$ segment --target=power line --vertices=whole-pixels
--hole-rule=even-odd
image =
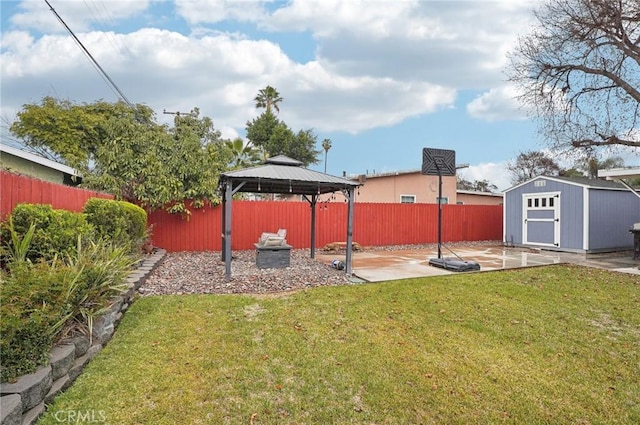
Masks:
[[[134,106],[125,95],[91,54],[60,16],[51,5],[48,0],[44,0],[44,1],[59,21],[73,38],[86,55],[91,61],[101,74],[108,82],[126,104],[133,108]]]

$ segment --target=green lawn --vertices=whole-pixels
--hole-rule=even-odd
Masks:
[[[113,339],[66,393],[57,398],[40,423],[55,424],[69,412],[89,413],[111,424],[263,424],[549,423],[553,424],[640,423],[640,284],[638,277],[573,266],[551,266],[527,269],[425,278],[341,287],[323,287],[284,295],[262,296],[213,295],[148,297],[137,300],[126,314]]]

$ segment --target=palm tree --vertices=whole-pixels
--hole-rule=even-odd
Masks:
[[[249,141],[245,144],[242,139],[238,137],[232,141],[227,140],[225,143],[232,153],[232,158],[230,164],[229,164],[232,169],[236,169],[245,168],[261,162],[261,155],[260,150],[255,148]]]
[[[254,99],[256,103],[256,108],[266,108],[266,112],[271,112],[271,106],[279,113],[278,103],[284,100],[283,99],[275,88],[268,86],[265,88],[260,90],[258,94]]]
[[[324,172],[326,175],[327,167],[327,158],[328,150],[332,147],[331,140],[327,138],[325,138],[322,143],[322,146],[325,151],[325,157]]]

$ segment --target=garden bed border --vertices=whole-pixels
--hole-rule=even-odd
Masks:
[[[0,383],[0,425],[32,425],[45,411],[47,405],[51,404],[55,396],[69,388],[85,367],[102,349],[112,337],[124,313],[134,301],[135,294],[151,272],[159,265],[166,255],[166,250],[158,249],[153,253],[147,256],[140,262],[138,267],[129,273],[125,280],[128,290],[115,298],[107,311],[94,320],[91,339],[85,335],[64,340],[51,349],[49,364],[40,367],[33,373],[19,377],[15,383]]]

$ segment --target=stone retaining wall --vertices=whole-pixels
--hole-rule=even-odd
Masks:
[[[32,425],[45,410],[45,406],[51,403],[57,394],[67,389],[81,373],[90,360],[96,356],[111,338],[121,318],[132,302],[136,292],[143,283],[148,275],[160,262],[167,253],[163,250],[158,250],[153,254],[147,256],[143,261],[140,266],[129,274],[125,281],[128,287],[128,291],[115,298],[113,303],[109,310],[94,320],[91,339],[86,336],[76,337],[53,347],[49,355],[50,359],[49,364],[41,367],[34,373],[22,376],[14,383],[1,383],[0,388],[0,425]]]

